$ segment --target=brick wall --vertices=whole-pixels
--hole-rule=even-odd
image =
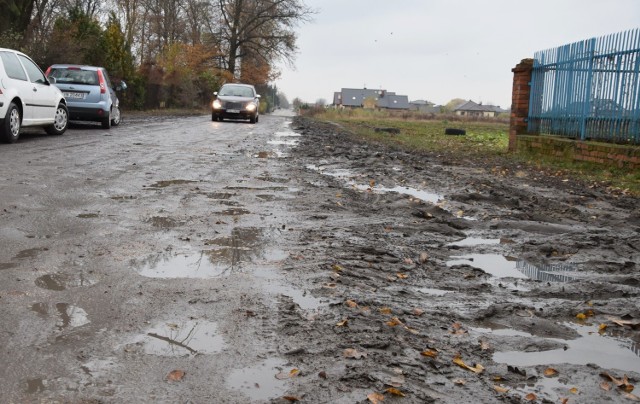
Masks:
[[[527,133],[527,120],[529,108],[530,89],[530,85],[533,67],[533,59],[523,59],[512,71],[514,74],[512,94],[512,100],[509,137],[509,151],[514,152],[517,150],[517,137],[518,135]]]
[[[583,161],[633,169],[640,169],[640,147],[636,146],[621,145],[605,143],[589,142],[580,141],[554,136],[518,135],[516,142],[516,149],[520,152],[550,156],[576,161]]]

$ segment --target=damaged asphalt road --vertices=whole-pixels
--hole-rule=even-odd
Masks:
[[[361,142],[333,125],[279,116],[263,116],[259,124],[208,121],[205,117],[132,118],[110,132],[87,125],[74,127],[60,138],[26,133],[18,144],[0,146],[0,219],[0,285],[2,360],[0,387],[3,402],[151,402],[230,403],[259,402],[359,403],[370,402],[565,402],[570,403],[633,402],[640,377],[640,205],[636,198],[503,162],[411,153]]]

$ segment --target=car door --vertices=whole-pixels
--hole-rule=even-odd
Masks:
[[[23,55],[18,55],[20,60],[28,74],[31,87],[31,100],[32,118],[34,122],[42,123],[43,122],[53,122],[55,118],[55,113],[57,106],[58,99],[55,88],[49,84],[40,68],[30,59]]]
[[[22,118],[23,124],[28,124],[33,118],[32,104],[34,97],[31,84],[27,75],[15,52],[7,51],[2,51],[0,54],[7,76],[3,82],[3,86],[8,89],[12,89],[22,102]]]

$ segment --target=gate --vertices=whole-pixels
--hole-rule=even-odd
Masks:
[[[640,144],[640,28],[602,37],[590,39],[535,53],[532,75],[528,121],[528,133],[557,135],[584,140],[593,140],[617,143]]]

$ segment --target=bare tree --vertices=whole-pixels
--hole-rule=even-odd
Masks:
[[[216,0],[221,24],[220,31],[221,44],[225,53],[225,69],[236,76],[241,65],[242,58],[249,53],[254,58],[260,59],[267,64],[272,64],[276,59],[291,63],[297,49],[294,29],[298,23],[309,21],[314,12],[300,0]]]

